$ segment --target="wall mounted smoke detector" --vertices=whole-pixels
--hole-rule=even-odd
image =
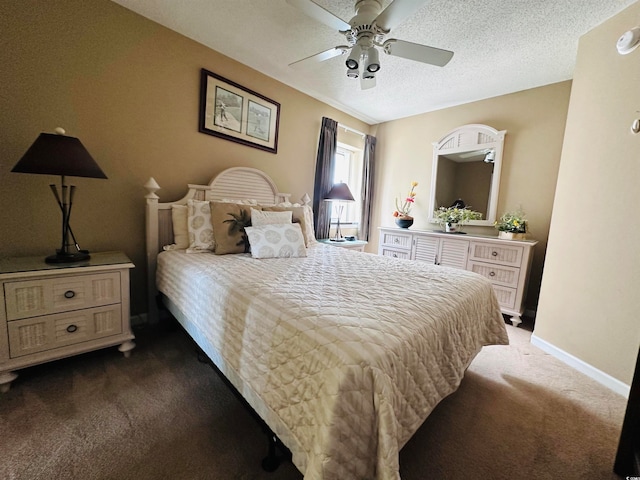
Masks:
[[[640,44],[640,27],[635,27],[630,30],[624,33],[618,40],[616,46],[619,54],[625,55],[630,53],[637,48]]]

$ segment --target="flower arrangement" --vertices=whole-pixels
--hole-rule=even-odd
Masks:
[[[467,207],[462,207],[452,206],[450,207],[440,207],[432,213],[435,220],[444,228],[453,224],[457,224],[461,225],[473,220],[480,220],[482,217],[482,213],[472,210]]]
[[[519,233],[523,234],[527,232],[527,222],[525,215],[522,211],[517,211],[515,212],[508,212],[502,215],[499,220],[496,221],[494,225],[500,232]]]
[[[413,181],[411,184],[411,188],[404,201],[399,201],[397,197],[395,201],[396,209],[393,214],[394,217],[401,218],[411,218],[409,214],[412,206],[415,202],[415,198],[416,194],[414,190],[418,186],[418,182]]]

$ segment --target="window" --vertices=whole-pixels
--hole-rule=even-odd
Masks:
[[[340,203],[344,208],[340,221],[341,225],[350,225],[356,228],[359,223],[361,215],[362,204],[361,197],[362,172],[363,168],[363,156],[362,151],[346,144],[338,143],[334,160],[334,173],[333,184],[343,182],[347,184],[356,202],[332,202],[331,224],[337,223],[339,207]]]

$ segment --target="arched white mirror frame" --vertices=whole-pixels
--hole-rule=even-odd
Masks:
[[[493,162],[493,172],[490,185],[489,199],[487,209],[487,218],[482,220],[472,220],[467,224],[481,226],[493,226],[496,219],[503,153],[504,139],[507,130],[499,131],[486,125],[478,124],[469,124],[455,129],[448,133],[439,141],[433,143],[433,164],[432,169],[429,222],[438,223],[433,217],[434,210],[440,206],[436,204],[436,191],[439,156],[450,155],[488,151],[494,150],[495,154]]]

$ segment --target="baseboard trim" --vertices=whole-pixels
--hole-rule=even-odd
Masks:
[[[531,344],[550,354],[564,363],[593,379],[615,392],[627,398],[629,397],[630,391],[630,386],[618,380],[587,363],[544,340],[532,333],[531,340]]]

